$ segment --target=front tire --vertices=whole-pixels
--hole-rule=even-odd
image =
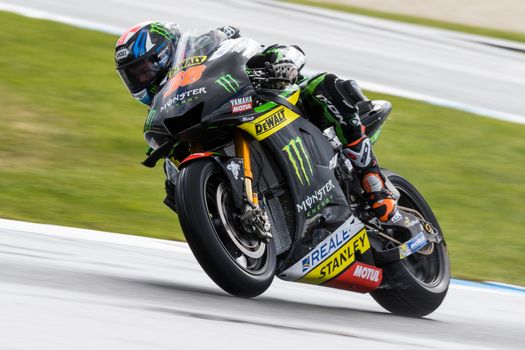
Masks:
[[[264,292],[271,284],[275,273],[276,263],[276,253],[273,241],[266,244],[242,231],[233,215],[233,207],[228,183],[221,169],[212,159],[201,159],[191,163],[181,171],[176,188],[175,195],[180,223],[189,246],[200,265],[212,280],[225,291],[235,296],[244,297],[254,297]]]
[[[430,255],[414,254],[396,263],[392,263],[381,266],[384,271],[384,277],[383,288],[372,292],[372,296],[382,307],[395,314],[413,317],[421,317],[429,314],[439,307],[446,295],[450,280],[450,264],[445,240],[438,244],[434,243],[434,249]],[[402,177],[390,171],[384,171],[385,175],[399,191],[401,195],[398,202],[399,206],[413,209],[417,211],[438,230],[442,232],[435,216],[423,197],[412,184]]]

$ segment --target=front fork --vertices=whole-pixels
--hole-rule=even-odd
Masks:
[[[180,163],[181,167],[196,159],[205,158],[213,159],[223,170],[231,187],[233,204],[235,208],[240,209],[241,213],[238,216],[245,232],[253,234],[263,241],[268,242],[272,238],[270,221],[266,212],[259,204],[258,195],[253,190],[253,173],[251,167],[251,159],[250,154],[249,141],[242,130],[235,130],[234,139],[236,158],[230,158],[224,159],[224,157],[212,152],[203,152],[202,146],[198,144],[192,145],[190,149],[190,156]],[[176,164],[166,157],[165,166],[166,174],[168,179],[166,183],[167,196],[164,203],[176,212],[176,203],[172,202],[174,188],[176,184],[179,173]],[[243,176],[239,176],[240,164],[243,163]]]
[[[246,201],[253,207],[259,207],[258,195],[253,190],[253,173],[251,167],[251,158],[249,145],[249,141],[241,129],[234,130],[234,140],[235,152],[237,159],[241,160],[243,167],[242,187],[239,183],[237,173],[235,174],[233,179],[227,171],[227,164],[218,158],[213,157],[224,170],[227,175],[230,179],[233,187],[237,189],[236,193],[240,195],[237,203],[241,204],[242,200],[242,191],[244,190]],[[192,159],[208,157],[215,155],[210,152],[205,152],[201,144],[192,144],[190,147],[190,155],[180,162],[172,158],[165,157],[165,173],[168,181],[175,187],[179,174],[180,166],[186,163]]]
[[[260,207],[257,193],[253,191],[253,173],[251,169],[251,159],[250,154],[249,141],[241,130],[235,130],[234,137],[235,150],[237,158],[241,158],[243,163],[244,177],[244,191],[249,205],[246,206],[240,218],[245,230],[256,235],[260,239],[265,242],[269,242],[272,237],[270,221],[265,210]]]
[[[251,159],[250,154],[249,143],[245,136],[241,130],[235,130],[234,139],[236,157],[243,159],[244,177],[244,187],[246,198],[249,202],[255,206],[258,206],[258,198],[257,193],[253,192],[253,174],[251,168]]]

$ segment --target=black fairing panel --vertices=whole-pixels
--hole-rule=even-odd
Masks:
[[[256,92],[244,70],[246,58],[233,51],[211,61],[206,61],[201,65],[205,67],[200,78],[192,83],[173,89],[173,82],[168,81],[157,95],[151,109],[156,111],[155,115],[150,124],[146,129],[163,131],[167,130],[172,136],[183,141],[193,139],[201,133],[205,137],[205,129],[217,119],[226,116],[231,116],[232,110],[231,100],[239,97],[254,96]]]
[[[294,237],[295,242],[285,262],[280,267],[281,272],[299,260],[314,246],[328,234],[336,229],[347,220],[350,215],[348,204],[330,165],[335,155],[332,147],[320,130],[304,118],[298,118],[284,128],[260,142],[272,155],[280,170],[284,175],[290,188],[290,192],[296,217]],[[300,139],[304,148],[297,142]],[[295,147],[291,145],[294,141]]]

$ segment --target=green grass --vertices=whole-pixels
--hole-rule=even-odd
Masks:
[[[151,170],[140,165],[146,147],[141,135],[146,109],[130,97],[114,70],[113,53],[116,36],[87,31],[47,21],[35,20],[0,12],[2,52],[0,59],[0,217],[81,227],[173,239],[182,239],[176,216],[163,205],[163,174],[161,168]],[[370,94],[373,98],[386,98],[394,103],[394,111],[375,149],[382,165],[398,172],[414,182],[433,207],[444,229],[452,258],[454,275],[458,277],[525,284],[523,228],[525,224],[524,206],[525,190],[521,183],[525,175],[525,127],[480,117],[454,110],[390,96]]]
[[[454,110],[396,97],[370,93],[370,98],[386,98],[394,104],[394,110],[375,148],[382,166],[392,169],[408,178],[422,192],[437,216],[445,233],[453,264],[453,274],[457,277],[472,279],[494,280],[525,284],[525,263],[523,230],[525,223],[525,209],[523,180],[525,176],[525,126],[508,123],[477,116]]]
[[[161,167],[151,170],[139,164],[145,157],[146,146],[141,132],[147,108],[131,98],[114,69],[113,53],[116,37],[96,32],[87,31],[56,23],[29,19],[11,14],[1,13],[2,30],[0,34],[3,53],[0,57],[0,103],[2,107],[0,129],[0,204],[0,217],[43,222],[175,239],[182,239],[177,219],[167,207],[163,207],[163,173]]]
[[[294,3],[329,9],[362,15],[409,23],[434,27],[473,34],[486,36],[521,42],[525,42],[525,33],[500,30],[451,22],[436,20],[427,18],[375,10],[354,6],[327,2],[304,0],[281,0],[284,2]]]

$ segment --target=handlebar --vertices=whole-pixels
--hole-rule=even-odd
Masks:
[[[250,69],[247,74],[255,89],[264,88],[273,85],[276,83],[286,83],[290,84],[292,80],[284,78],[279,78],[274,76],[274,71],[272,66],[269,62],[265,62],[265,67]]]

